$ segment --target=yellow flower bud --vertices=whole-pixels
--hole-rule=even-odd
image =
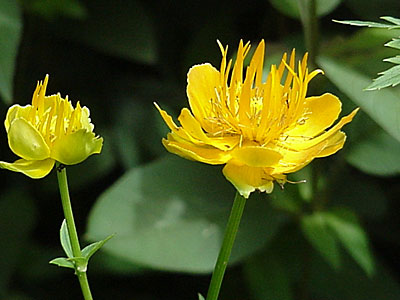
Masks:
[[[9,148],[21,158],[13,163],[0,162],[0,167],[9,170],[22,173],[32,178],[41,178],[47,175],[52,169],[56,161],[66,165],[78,164],[93,154],[100,153],[102,148],[103,140],[93,132],[94,126],[91,122],[88,107],[81,107],[78,101],[75,109],[67,98],[62,98],[60,94],[45,96],[48,79],[48,74],[43,82],[39,82],[34,92],[31,105],[22,106],[14,105],[9,108],[4,124],[7,132]]]

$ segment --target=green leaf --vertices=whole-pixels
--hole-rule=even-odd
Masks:
[[[205,300],[205,299],[199,292],[198,295],[198,300]]]
[[[85,3],[88,13],[88,18],[81,22],[72,22],[68,19],[68,23],[63,25],[63,34],[67,33],[77,40],[104,53],[129,60],[146,64],[155,64],[157,60],[156,34],[153,20],[147,11],[140,1],[133,1],[115,0],[113,1],[101,0],[89,1]]]
[[[300,14],[298,4],[298,0],[270,0],[270,3],[278,10],[282,13],[290,17],[298,19],[300,18]],[[316,0],[316,10],[317,16],[323,16],[333,11],[341,2],[341,0]]]
[[[400,28],[400,26],[396,26],[389,24],[375,22],[367,21],[347,20],[333,20],[334,22],[343,24],[347,25],[360,26],[374,28],[378,28],[395,29]]]
[[[392,23],[396,25],[400,25],[400,19],[389,16],[384,16],[380,18],[382,19]]]
[[[382,61],[389,62],[396,64],[400,64],[400,56],[394,56],[396,57],[387,58]]]
[[[382,130],[370,133],[362,140],[352,144],[352,145],[346,152],[346,158],[349,163],[362,171],[373,175],[388,176],[396,175],[400,173],[400,142],[395,139]]]
[[[340,255],[340,250],[337,237],[334,233],[328,226],[324,213],[316,212],[311,215],[306,215],[302,217],[301,222],[301,228],[305,236],[313,246],[322,256],[334,269],[338,269],[341,264]]]
[[[90,214],[87,235],[89,239],[95,240],[111,231],[117,235],[103,247],[104,251],[128,261],[157,269],[196,273],[206,273],[212,271],[220,247],[225,227],[235,192],[233,188],[222,175],[221,168],[193,162],[170,155],[145,166],[135,168],[126,173],[112,186],[101,195]],[[239,261],[260,249],[271,239],[286,219],[283,215],[272,210],[266,194],[254,195],[247,203],[230,262]]]
[[[271,251],[266,252],[252,257],[244,266],[244,274],[245,278],[248,283],[248,288],[255,300],[263,300],[267,299],[280,300],[290,300],[294,299],[291,287],[291,282],[289,276],[288,271],[282,263],[280,257]]]
[[[110,235],[106,238],[100,241],[96,242],[93,243],[85,247],[82,251],[82,254],[88,261],[92,255],[96,252],[109,240],[113,237],[114,237],[114,233],[113,235]]]
[[[396,49],[400,49],[400,39],[396,38],[393,39],[393,40],[385,44],[384,46],[390,47]]]
[[[28,258],[31,247],[30,240],[32,231],[34,230],[36,221],[36,212],[34,200],[26,191],[29,190],[27,186],[24,186],[23,181],[15,177],[14,180],[19,184],[12,189],[8,190],[3,187],[0,197],[0,261],[0,299],[8,299],[5,295],[10,286],[12,277],[15,273],[19,266],[23,268],[27,264],[32,261]],[[11,173],[3,176],[12,176]],[[14,181],[4,180],[9,183]]]
[[[65,16],[78,19],[83,19],[87,16],[87,12],[84,6],[80,2],[79,0],[59,0],[55,1],[51,0],[23,0],[24,9],[35,14],[45,18],[49,20],[52,20],[60,16]]]
[[[371,276],[374,272],[374,260],[370,250],[367,235],[360,225],[359,222],[354,214],[348,210],[341,209],[339,210],[327,212],[323,212],[325,221],[327,225],[336,235],[344,247],[367,274]]]
[[[397,279],[388,269],[384,268],[384,265],[377,262],[376,273],[373,277],[367,276],[355,263],[348,255],[343,255],[343,265],[341,269],[334,272],[320,257],[314,256],[310,259],[311,264],[308,267],[310,271],[309,276],[310,288],[309,286],[310,298],[315,299],[346,300],[348,299],[355,300],[364,300],[368,299],[381,300],[396,300],[400,299],[400,287]]]
[[[388,133],[400,142],[400,118],[398,117],[400,113],[400,102],[398,96],[389,90],[371,91],[363,91],[363,88],[369,83],[369,79],[361,74],[344,65],[339,62],[326,57],[321,57],[317,59],[318,63],[325,72],[325,74],[328,78],[331,81],[354,102]]]
[[[389,68],[389,69],[382,72],[378,73],[380,75],[378,78],[374,79],[373,83],[366,87],[366,90],[378,90],[389,86],[393,87],[399,84],[400,84],[400,65]]]
[[[62,247],[68,258],[72,258],[73,256],[72,248],[68,231],[66,220],[64,219],[61,226],[60,231],[60,239]]]
[[[12,102],[12,90],[18,46],[20,42],[22,26],[22,18],[18,2],[13,0],[0,0],[0,54],[1,52],[0,61],[0,95],[4,102],[8,104]]]
[[[48,263],[56,265],[58,265],[56,266],[68,268],[75,269],[75,265],[70,259],[62,257],[61,257],[53,259]]]

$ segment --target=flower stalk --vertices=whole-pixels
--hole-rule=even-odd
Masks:
[[[61,198],[64,215],[66,222],[72,250],[74,258],[81,258],[82,254],[80,246],[72,209],[69,193],[67,177],[66,170],[65,166],[57,162],[56,164],[57,176]],[[81,269],[78,263],[80,261],[78,260],[74,262],[76,265],[75,272],[78,278],[83,295],[85,300],[92,300],[93,298],[91,294],[86,272],[86,265]]]
[[[224,275],[231,253],[243,213],[246,202],[246,199],[237,192],[236,194],[227,225],[222,245],[219,254],[212,276],[206,300],[217,300],[218,298]]]

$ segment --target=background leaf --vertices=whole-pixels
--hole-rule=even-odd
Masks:
[[[347,210],[343,209],[324,213],[324,218],[330,229],[334,231],[334,232],[345,248],[350,254],[364,270],[368,275],[372,275],[374,271],[374,261],[369,246],[367,236],[353,213]]]
[[[353,101],[386,131],[400,142],[400,118],[398,117],[400,112],[400,102],[396,94],[388,90],[376,91],[363,91],[366,86],[368,85],[369,81],[365,76],[338,62],[326,57],[319,57],[318,63],[324,71],[329,80],[331,81],[344,93]]]
[[[353,144],[347,152],[346,157],[347,161],[364,172],[375,175],[384,176],[392,176],[400,173],[400,142],[395,139],[382,130],[366,134],[365,138],[357,143]]]
[[[337,269],[341,265],[340,260],[340,250],[337,238],[328,226],[327,221],[324,213],[316,212],[310,215],[303,216],[301,220],[301,227],[305,236],[320,254],[330,263],[333,268]]]
[[[293,18],[300,19],[300,14],[297,0],[270,0],[270,3],[278,10],[282,13]],[[342,0],[316,0],[316,8],[318,16],[323,16],[330,13],[332,11],[339,5]]]
[[[12,102],[13,94],[12,95],[13,85],[13,81],[18,47],[21,37],[22,23],[22,19],[18,1],[8,0],[0,0],[0,54],[1,52],[0,61],[0,95],[3,101],[8,104]]]
[[[104,250],[127,260],[154,268],[166,270],[186,272],[209,272],[213,269],[234,195],[234,189],[223,177],[220,168],[189,162],[177,157],[169,156],[146,166],[133,169],[120,179],[115,185],[102,195],[90,215],[87,236],[93,240],[115,231],[116,236],[104,246]],[[268,203],[268,197],[263,196],[258,198],[248,200],[231,259],[232,263],[252,254],[270,240],[284,220],[281,215],[273,211]]]

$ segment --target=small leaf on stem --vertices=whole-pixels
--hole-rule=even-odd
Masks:
[[[62,247],[64,250],[68,258],[72,258],[73,256],[72,248],[67,227],[66,220],[64,219],[61,226],[60,231],[60,239]]]

